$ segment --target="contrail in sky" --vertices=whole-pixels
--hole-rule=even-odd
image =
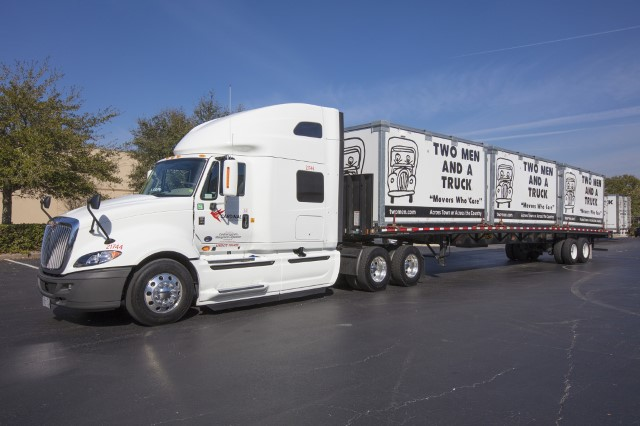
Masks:
[[[635,26],[622,28],[600,32],[575,36],[553,40],[534,43],[510,47],[471,53],[455,56],[452,58],[458,58],[474,56],[480,55],[500,52],[524,48],[556,43],[573,40],[592,37],[608,34],[619,32],[632,30],[640,28],[640,24]]]
[[[488,129],[484,129],[461,133],[461,137],[483,137],[481,135],[486,134],[493,135],[497,133],[501,133],[547,127],[571,125],[578,123],[590,123],[634,117],[640,116],[640,106],[634,106],[625,108],[589,113],[578,114],[574,115],[540,120],[532,122],[510,125]]]

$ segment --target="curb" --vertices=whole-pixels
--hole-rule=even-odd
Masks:
[[[39,259],[40,257],[40,252],[29,252],[27,253],[8,253],[0,254],[0,260],[3,259],[13,259],[11,260],[20,259]]]

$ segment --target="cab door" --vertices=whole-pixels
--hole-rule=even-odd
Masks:
[[[249,213],[243,199],[246,173],[243,165],[238,184],[238,196],[230,197],[225,197],[220,184],[221,176],[221,162],[216,160],[212,162],[199,191],[196,195],[194,215],[194,242],[201,255],[216,254],[223,252],[231,252],[242,251],[242,244],[251,241],[251,228],[249,224]]]
[[[201,256],[197,262],[199,275],[199,302],[220,302],[264,295],[278,291],[275,284],[281,280],[279,266],[274,262],[251,254],[252,241],[251,196],[245,196],[247,179],[246,172],[246,164],[239,162],[237,176],[237,195],[225,197],[221,172],[224,168],[224,161],[214,160],[211,164],[195,197],[194,216],[194,244]]]

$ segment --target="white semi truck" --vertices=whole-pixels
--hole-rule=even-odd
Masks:
[[[342,275],[353,288],[368,291],[382,290],[391,282],[403,286],[414,286],[423,274],[424,260],[418,244],[431,251],[442,265],[451,245],[505,244],[507,257],[516,260],[534,260],[547,251],[559,263],[588,262],[595,239],[606,235],[603,225],[603,177],[594,173],[494,147],[383,122],[343,129],[343,115],[336,109],[303,104],[283,104],[239,113],[198,125],[175,146],[174,156],[157,162],[141,193],[101,202],[97,195],[84,207],[49,220],[43,239],[38,284],[44,306],[62,306],[83,310],[110,310],[124,305],[134,320],[150,326],[178,321],[192,305],[221,309],[322,292]]]

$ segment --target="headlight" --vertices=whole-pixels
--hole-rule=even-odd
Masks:
[[[85,255],[81,257],[75,262],[74,267],[83,267],[96,265],[105,263],[110,261],[120,256],[123,253],[119,251],[113,251],[109,250],[107,251],[103,251],[91,253]]]

